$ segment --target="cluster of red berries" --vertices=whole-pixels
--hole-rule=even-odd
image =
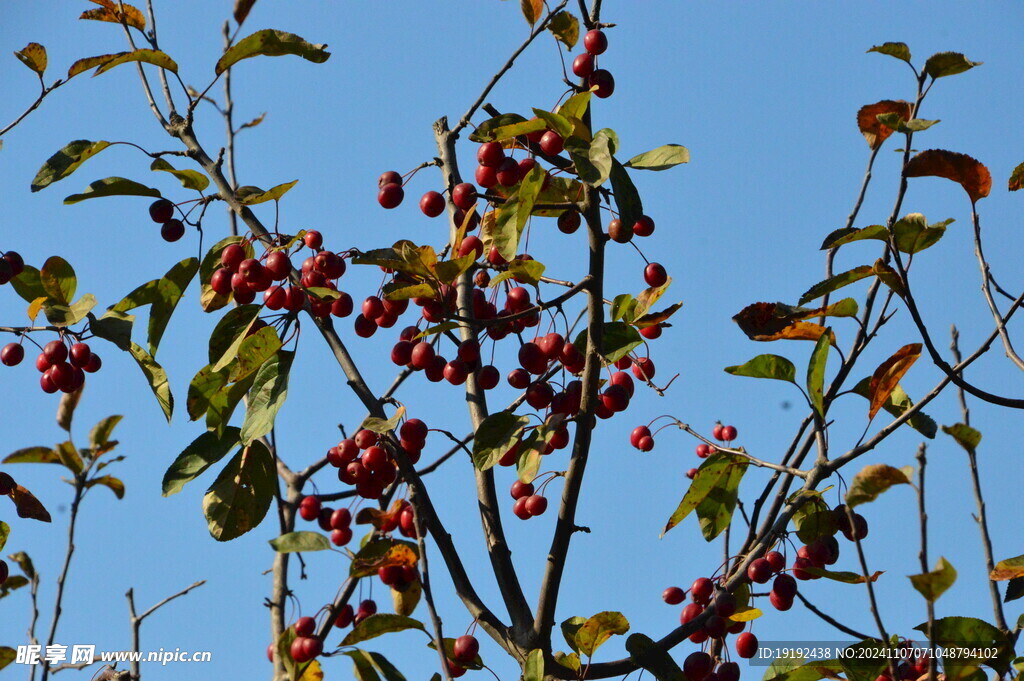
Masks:
[[[585,52],[576,56],[572,63],[572,70],[575,75],[584,79],[597,97],[602,98],[610,97],[614,93],[615,83],[611,73],[606,70],[597,68],[597,56],[602,54],[607,50],[608,40],[604,32],[598,29],[594,29],[585,34],[583,41]]]
[[[24,269],[24,262],[22,256],[18,253],[14,251],[6,251],[0,258],[0,285],[7,284],[12,278],[19,276]]]
[[[174,218],[175,204],[168,200],[161,198],[151,204],[149,208],[149,214],[152,220],[161,225],[161,237],[168,242],[176,242],[184,235],[185,229],[185,225],[181,220]]]
[[[737,655],[742,658],[751,658],[757,653],[757,638],[752,632],[744,632],[745,622],[733,622],[728,619],[737,611],[737,602],[732,594],[722,589],[716,591],[714,583],[710,578],[702,577],[694,581],[689,591],[692,602],[683,607],[679,621],[684,625],[701,615],[709,607],[714,611],[705,621],[703,627],[689,636],[692,642],[700,644],[710,639],[724,639],[729,634],[738,634],[734,645]],[[684,672],[690,681],[703,681],[710,679],[737,681],[739,677],[739,667],[733,663],[723,663],[715,673],[714,660],[706,652],[698,651],[688,656],[684,663]],[[663,592],[663,601],[675,605],[683,602],[687,593],[678,587],[670,587]]]
[[[81,342],[76,342],[68,346],[63,339],[48,342],[37,357],[35,365],[42,374],[40,378],[40,386],[44,392],[52,394],[59,390],[65,393],[73,393],[84,385],[86,372],[93,373],[99,370],[102,364],[100,357],[92,352],[88,344]],[[9,366],[17,366],[24,358],[24,347],[19,343],[9,343],[0,350],[0,363]]]
[[[513,513],[519,518],[523,520],[542,515],[547,510],[548,504],[547,498],[535,492],[535,486],[531,483],[526,483],[516,480],[512,485],[510,492],[511,496],[515,500],[512,509]]]
[[[331,532],[331,542],[337,546],[345,546],[352,539],[353,533],[351,527],[352,515],[348,508],[335,509],[323,506],[318,498],[314,496],[306,496],[300,502],[298,508],[299,514],[302,519],[311,522],[315,520],[324,532]]]

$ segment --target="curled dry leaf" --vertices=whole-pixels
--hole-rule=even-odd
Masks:
[[[793,340],[810,340],[817,341],[826,329],[819,324],[799,321],[804,315],[799,313],[793,314],[793,308],[775,303],[758,302],[748,306],[732,318],[749,338],[756,341]],[[834,334],[829,333],[831,342],[835,342]]]
[[[904,172],[906,177],[934,176],[949,179],[958,183],[964,188],[973,203],[989,195],[991,189],[992,179],[987,167],[972,157],[965,154],[944,150],[930,149],[919,153],[909,162]]]
[[[869,418],[872,419],[883,406],[903,377],[920,356],[923,346],[919,343],[912,343],[901,348],[877,368],[872,377],[869,386],[870,403]]]
[[[857,116],[858,127],[871,149],[878,149],[887,138],[893,134],[894,130],[877,119],[880,114],[896,114],[905,121],[911,119],[911,105],[903,100],[883,100],[873,104],[866,105],[859,110]]]
[[[19,517],[39,520],[43,522],[51,522],[51,516],[40,501],[30,492],[19,484],[10,492],[10,497],[14,502],[17,509],[17,513]]]

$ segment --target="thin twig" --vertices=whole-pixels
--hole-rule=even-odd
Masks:
[[[424,599],[427,605],[434,632],[434,641],[440,660],[443,676],[448,681],[453,681],[447,658],[442,627],[442,621],[435,608],[430,581],[429,568],[426,546],[424,538],[426,527],[420,520],[418,499],[414,490],[409,497],[412,507],[419,551],[419,571]]]
[[[921,534],[921,547],[919,556],[922,574],[929,573],[928,546],[928,518],[926,509],[925,480],[925,473],[927,461],[927,447],[923,442],[919,445],[916,457],[919,467],[917,492],[920,530]],[[933,600],[927,599],[926,604],[928,618],[925,631],[930,647],[931,652],[929,658],[928,681],[935,681],[936,667],[936,643],[934,635],[935,610]]]
[[[140,652],[140,628],[144,619],[169,602],[184,595],[206,583],[206,579],[194,583],[177,593],[162,600],[148,609],[141,615],[136,614],[134,598],[134,589],[130,588],[126,593],[126,597],[129,609],[130,623],[132,634],[132,650],[135,654]],[[137,681],[140,677],[140,666],[137,654],[130,662],[131,678]]]

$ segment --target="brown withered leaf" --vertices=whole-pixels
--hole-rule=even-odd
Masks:
[[[542,15],[544,10],[544,0],[520,0],[521,10],[525,19],[532,25],[536,24],[536,23]]]
[[[991,174],[985,165],[968,155],[944,150],[932,149],[923,151],[910,160],[905,170],[905,177],[935,176],[949,179],[958,183],[964,188],[973,203],[989,195],[992,182]]]
[[[1024,163],[1020,163],[1013,171],[1008,181],[1008,191],[1017,191],[1024,187]]]
[[[83,20],[94,20],[122,24],[122,18],[124,23],[141,31],[145,30],[146,22],[144,15],[137,7],[123,3],[123,15],[118,2],[111,0],[90,0],[95,4],[100,5],[101,9],[86,10],[79,18]]]
[[[239,26],[245,21],[256,0],[235,0],[233,15]]]
[[[16,505],[18,517],[39,520],[43,522],[51,522],[51,516],[40,501],[30,492],[20,485],[17,485],[9,495]]]
[[[758,341],[791,340],[808,340],[817,341],[826,329],[820,325],[799,320],[805,315],[801,313],[793,313],[794,308],[776,303],[759,302],[746,307],[737,314],[733,318],[745,335],[752,340]],[[831,333],[830,342],[835,344],[835,336]]]
[[[383,526],[388,526],[392,529],[397,526],[399,516],[404,506],[401,500],[396,500],[387,512],[378,508],[368,507],[359,510],[355,517],[355,524],[371,524],[376,530],[381,530]]]
[[[879,148],[886,139],[893,134],[894,130],[880,122],[876,116],[883,114],[895,113],[904,120],[911,120],[911,105],[903,100],[883,100],[876,103],[863,106],[858,112],[857,117],[858,128],[865,138],[869,146],[873,150]]]
[[[682,308],[683,303],[678,302],[659,312],[645,314],[632,323],[639,328],[654,326],[662,323],[669,319],[675,312]]]
[[[870,397],[869,419],[873,419],[897,386],[902,378],[921,355],[922,346],[920,343],[912,343],[901,348],[877,368],[870,381],[868,393]]]

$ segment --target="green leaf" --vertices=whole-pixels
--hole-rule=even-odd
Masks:
[[[785,381],[795,384],[796,369],[791,361],[781,356],[769,354],[763,354],[755,357],[742,365],[726,367],[724,371],[732,375]]]
[[[558,133],[563,139],[568,140],[573,132],[573,125],[569,120],[560,114],[547,111],[543,109],[535,108],[532,110],[537,117],[546,123],[548,128]]]
[[[140,346],[132,342],[128,351],[135,359],[147,380],[166,418],[170,422],[173,410],[173,396],[171,392],[168,379],[165,371],[155,359]]]
[[[991,624],[979,619],[968,617],[945,617],[935,621],[932,630],[933,639],[942,642],[945,654],[943,659],[946,678],[955,681],[969,677],[983,664],[1002,674],[1006,671],[1012,658],[1012,649],[1004,634]],[[995,657],[974,658],[971,653],[994,647],[1000,649],[1000,654]],[[913,628],[924,633],[928,631],[928,622]]]
[[[575,638],[581,655],[591,657],[601,645],[614,635],[623,635],[628,631],[630,626],[628,621],[622,613],[613,611],[605,611],[588,618],[576,633]]]
[[[637,303],[631,294],[620,294],[613,299],[610,311],[610,315],[611,321],[615,321],[624,320],[630,323],[634,318],[634,312]]]
[[[634,349],[643,344],[643,340],[636,328],[624,322],[608,322],[603,325],[601,354],[605,362],[610,364],[626,356]],[[573,343],[581,353],[585,354],[587,350],[588,333],[585,329],[579,333]]]
[[[538,165],[533,167],[521,181],[517,195],[517,210],[516,219],[518,232],[520,236],[528,222],[541,191],[547,173]],[[510,262],[513,258],[507,258]]]
[[[729,483],[728,474],[733,466],[746,460],[723,452],[716,452],[704,460],[681,501],[667,523],[661,534],[662,538],[670,530],[676,526],[701,504],[713,491],[723,485]]]
[[[938,120],[917,119],[905,120],[898,113],[878,114],[877,119],[883,124],[899,133],[918,132],[926,130],[942,121]]]
[[[238,306],[228,311],[221,319],[216,326],[210,337],[208,355],[212,371],[219,371],[230,365],[237,355],[240,347],[253,323],[261,311],[263,306],[252,304]]]
[[[911,53],[908,46],[904,43],[900,42],[886,42],[881,45],[870,48],[867,52],[876,52],[890,56],[904,61],[910,63],[911,57]]]
[[[841,228],[834,231],[826,237],[821,247],[821,251],[839,247],[856,241],[867,240],[876,240],[884,242],[888,240],[888,231],[884,225],[872,225],[862,228]]]
[[[78,451],[71,441],[66,441],[57,445],[54,450],[62,464],[71,472],[76,475],[82,471],[84,467],[84,463]]]
[[[94,294],[84,294],[78,301],[70,305],[48,301],[43,303],[43,311],[48,322],[53,326],[64,327],[75,325],[86,318],[97,302]]]
[[[885,646],[879,641],[868,639],[847,647],[840,659],[841,669],[846,675],[847,681],[874,681],[883,669],[888,666],[887,657],[888,653]]]
[[[0,521],[0,550],[2,550],[6,544],[7,541],[10,534],[10,527],[6,522]]]
[[[128,351],[131,346],[131,336],[134,319],[133,315],[123,313],[112,310],[108,310],[102,317],[97,318],[91,313],[87,314],[89,321],[89,330],[98,337],[110,342],[123,351]]]
[[[479,125],[474,132],[469,135],[469,140],[480,143],[491,141],[505,139],[505,137],[500,137],[496,134],[498,130],[512,126],[529,122],[523,116],[513,113],[508,113],[486,120]],[[534,121],[527,132],[531,132],[544,129],[544,123],[540,121]],[[513,133],[508,137],[514,137],[521,133]]]
[[[2,463],[61,463],[61,459],[53,449],[41,446],[18,449],[3,459]]]
[[[74,269],[69,263],[59,256],[53,256],[47,259],[39,273],[41,284],[47,296],[55,302],[67,304],[73,299],[77,286],[77,280]]]
[[[160,198],[161,194],[158,190],[121,177],[109,177],[91,183],[83,193],[70,195],[64,199],[64,204],[69,205],[89,199],[113,196],[143,196]]]
[[[387,538],[379,538],[371,541],[361,548],[352,559],[349,571],[351,577],[362,577],[375,575],[380,567],[392,565],[415,565],[418,559],[418,548],[415,543]]]
[[[69,143],[46,161],[37,173],[30,186],[31,192],[36,192],[54,183],[67,177],[80,167],[84,162],[110,146],[109,142],[103,141],[76,140]]]
[[[625,167],[630,168],[657,171],[665,170],[681,164],[688,163],[690,159],[688,149],[680,145],[674,144],[668,144],[635,156],[625,163]]]
[[[560,628],[566,642],[574,652],[578,654],[580,650],[576,640],[576,635],[587,619],[579,616],[573,616],[561,623]]]
[[[19,575],[8,577],[6,581],[0,586],[0,599],[4,598],[12,592],[29,584],[29,580]]]
[[[254,382],[249,394],[249,400],[241,431],[242,444],[248,444],[271,431],[276,415],[287,397],[288,376],[294,355],[293,351],[280,350],[276,355],[265,363],[256,374]]]
[[[86,484],[86,488],[90,488],[97,485],[105,486],[113,492],[118,499],[123,499],[125,491],[124,483],[119,478],[107,475],[91,478]]]
[[[268,542],[275,551],[280,553],[309,552],[328,550],[332,547],[327,536],[317,532],[299,531],[281,535]]]
[[[820,416],[824,418],[824,381],[827,364],[828,355],[830,347],[831,329],[827,329],[818,339],[812,352],[807,371],[807,384],[808,396],[812,406]]]
[[[222,471],[203,498],[203,510],[208,522],[210,534],[218,541],[228,541],[236,538],[255,528],[263,519],[273,500],[276,488],[276,470],[273,456],[264,444],[257,440],[240,450]]]
[[[348,656],[352,659],[354,664],[353,675],[356,681],[380,681],[380,678],[375,669],[372,659],[367,652],[357,649],[343,652],[343,654]]]
[[[210,365],[205,365],[193,378],[189,385],[186,406],[190,420],[196,420],[207,412],[210,406],[210,401],[217,392],[227,384],[227,369],[215,373]]]
[[[873,501],[881,494],[894,485],[903,484],[910,484],[913,473],[912,468],[908,467],[901,469],[883,464],[872,464],[867,466],[855,475],[846,494],[845,500],[848,507],[853,508],[859,505]]]
[[[240,443],[239,429],[235,427],[228,427],[219,435],[211,430],[201,434],[178,455],[163,476],[162,489],[163,496],[170,496],[180,491],[186,483],[198,477],[214,464],[218,462]]]
[[[719,484],[713,487],[697,506],[696,511],[702,533],[706,541],[710,542],[716,538],[730,525],[738,498],[738,488],[747,467],[746,459],[732,455],[728,455],[733,457],[733,464],[719,480]]]
[[[897,246],[901,252],[912,254],[925,250],[935,244],[944,236],[947,226],[953,222],[952,218],[928,226],[925,216],[919,213],[912,213],[905,216],[895,223],[893,229],[896,239]]]
[[[626,170],[618,161],[613,159],[610,177],[613,192],[620,219],[627,225],[633,225],[643,214],[643,207],[641,198]]]
[[[872,266],[863,265],[829,278],[817,284],[809,289],[801,296],[799,304],[803,305],[810,301],[868,277],[873,276],[874,272]]]
[[[626,641],[626,648],[633,662],[650,672],[657,681],[687,681],[686,677],[678,665],[668,653],[647,636],[638,632],[629,636]]]
[[[530,420],[529,416],[518,416],[508,410],[489,415],[477,429],[473,443],[473,452],[472,456],[475,467],[481,471],[486,471],[496,465],[501,458],[516,442],[521,436],[523,428],[529,424]]]
[[[217,62],[214,72],[219,75],[239,61],[256,56],[272,56],[295,55],[315,63],[322,63],[328,60],[330,53],[326,51],[326,45],[309,43],[297,35],[272,29],[264,29],[244,38],[228,49]]]
[[[26,66],[42,77],[46,69],[48,61],[46,51],[44,46],[38,43],[30,42],[22,50],[14,52],[14,56]],[[0,669],[5,665],[0,664]],[[569,49],[573,48],[570,44]]]
[[[954,568],[944,557],[940,557],[935,569],[926,573],[908,576],[913,586],[928,602],[935,602],[946,591],[952,586],[958,574]]]
[[[256,332],[243,339],[239,347],[236,359],[232,364],[228,378],[229,382],[236,382],[244,379],[253,373],[280,350],[283,344],[274,327],[270,326],[265,326]]]
[[[177,170],[168,162],[162,158],[157,158],[152,163],[150,167],[151,171],[161,171],[168,172],[175,176],[181,183],[184,188],[195,190],[201,192],[209,186],[210,181],[205,175],[198,171],[194,170]]]
[[[367,417],[360,427],[382,435],[394,430],[398,427],[405,414],[405,406],[399,408],[393,416],[389,419],[384,419],[376,417]]]
[[[555,14],[550,20],[547,27],[553,34],[555,38],[565,44],[568,50],[572,50],[576,44],[579,38],[579,21],[574,15],[567,11],[563,10]]]
[[[95,450],[106,448],[110,441],[110,437],[117,424],[122,420],[123,416],[119,415],[113,415],[100,420],[91,430],[89,436],[90,446]]]
[[[794,514],[793,519],[796,532],[799,539],[807,545],[819,539],[835,535],[838,530],[833,513],[825,503],[819,498],[812,498],[801,505]]]
[[[882,408],[895,417],[899,417],[914,405],[901,386],[897,385],[890,394]],[[930,439],[934,439],[938,430],[938,426],[932,418],[918,411],[914,416],[909,419],[908,425]],[[852,392],[870,400],[870,383],[871,377],[866,377],[855,386]]]
[[[369,654],[374,663],[383,675],[386,681],[406,681],[406,679],[382,654],[375,652],[370,652]]]
[[[589,105],[593,92],[587,91],[575,94],[565,101],[559,108],[557,113],[562,116],[568,119],[582,119]]]
[[[860,573],[844,571],[831,571],[814,567],[809,567],[805,570],[813,575],[839,582],[849,584],[862,584],[868,581],[876,582],[883,573],[883,571],[877,571],[867,578]]]
[[[513,260],[508,267],[507,273],[518,282],[530,285],[537,285],[546,268],[544,264],[536,260]]]
[[[967,425],[958,423],[952,426],[942,426],[942,431],[951,436],[968,452],[973,453],[980,444],[983,435],[977,430]]]
[[[25,265],[21,274],[11,279],[10,282],[15,291],[20,297],[27,302],[32,303],[40,297],[46,298],[47,294],[42,284],[39,270],[30,265]]]
[[[544,681],[544,655],[542,649],[538,648],[530,651],[524,664],[523,669],[523,681]]]
[[[413,629],[422,631],[426,631],[423,623],[413,618],[399,615],[379,613],[369,616],[357,625],[347,634],[340,645],[345,646],[351,646],[385,634]],[[326,537],[322,537],[326,543]]]
[[[266,191],[259,190],[258,188],[251,188],[253,191],[245,191],[249,187],[241,187],[236,191],[236,195],[242,204],[249,206],[267,202],[274,200],[278,200],[294,186],[299,180],[297,180],[277,185]]]
[[[1008,191],[1017,191],[1024,187],[1024,163],[1021,163],[1013,170],[1008,180]]]
[[[93,77],[106,72],[121,64],[136,62],[148,63],[177,74],[178,67],[174,60],[162,51],[150,49],[138,49],[131,51],[83,59],[75,62],[69,70],[69,78],[97,65]]]
[[[975,62],[968,59],[961,53],[951,52],[941,52],[933,55],[927,59],[924,68],[924,73],[935,79],[962,73],[976,66],[983,64],[983,62]]]
[[[20,551],[8,556],[8,558],[17,564],[25,576],[30,580],[36,579],[36,573],[33,562],[27,553],[23,551]]]
[[[160,279],[150,281],[138,287],[115,305],[112,310],[118,312],[125,312],[147,305],[151,305],[148,333],[149,352],[155,356],[160,341],[172,314],[188,286],[199,268],[199,261],[195,258],[188,258],[179,262]]]

